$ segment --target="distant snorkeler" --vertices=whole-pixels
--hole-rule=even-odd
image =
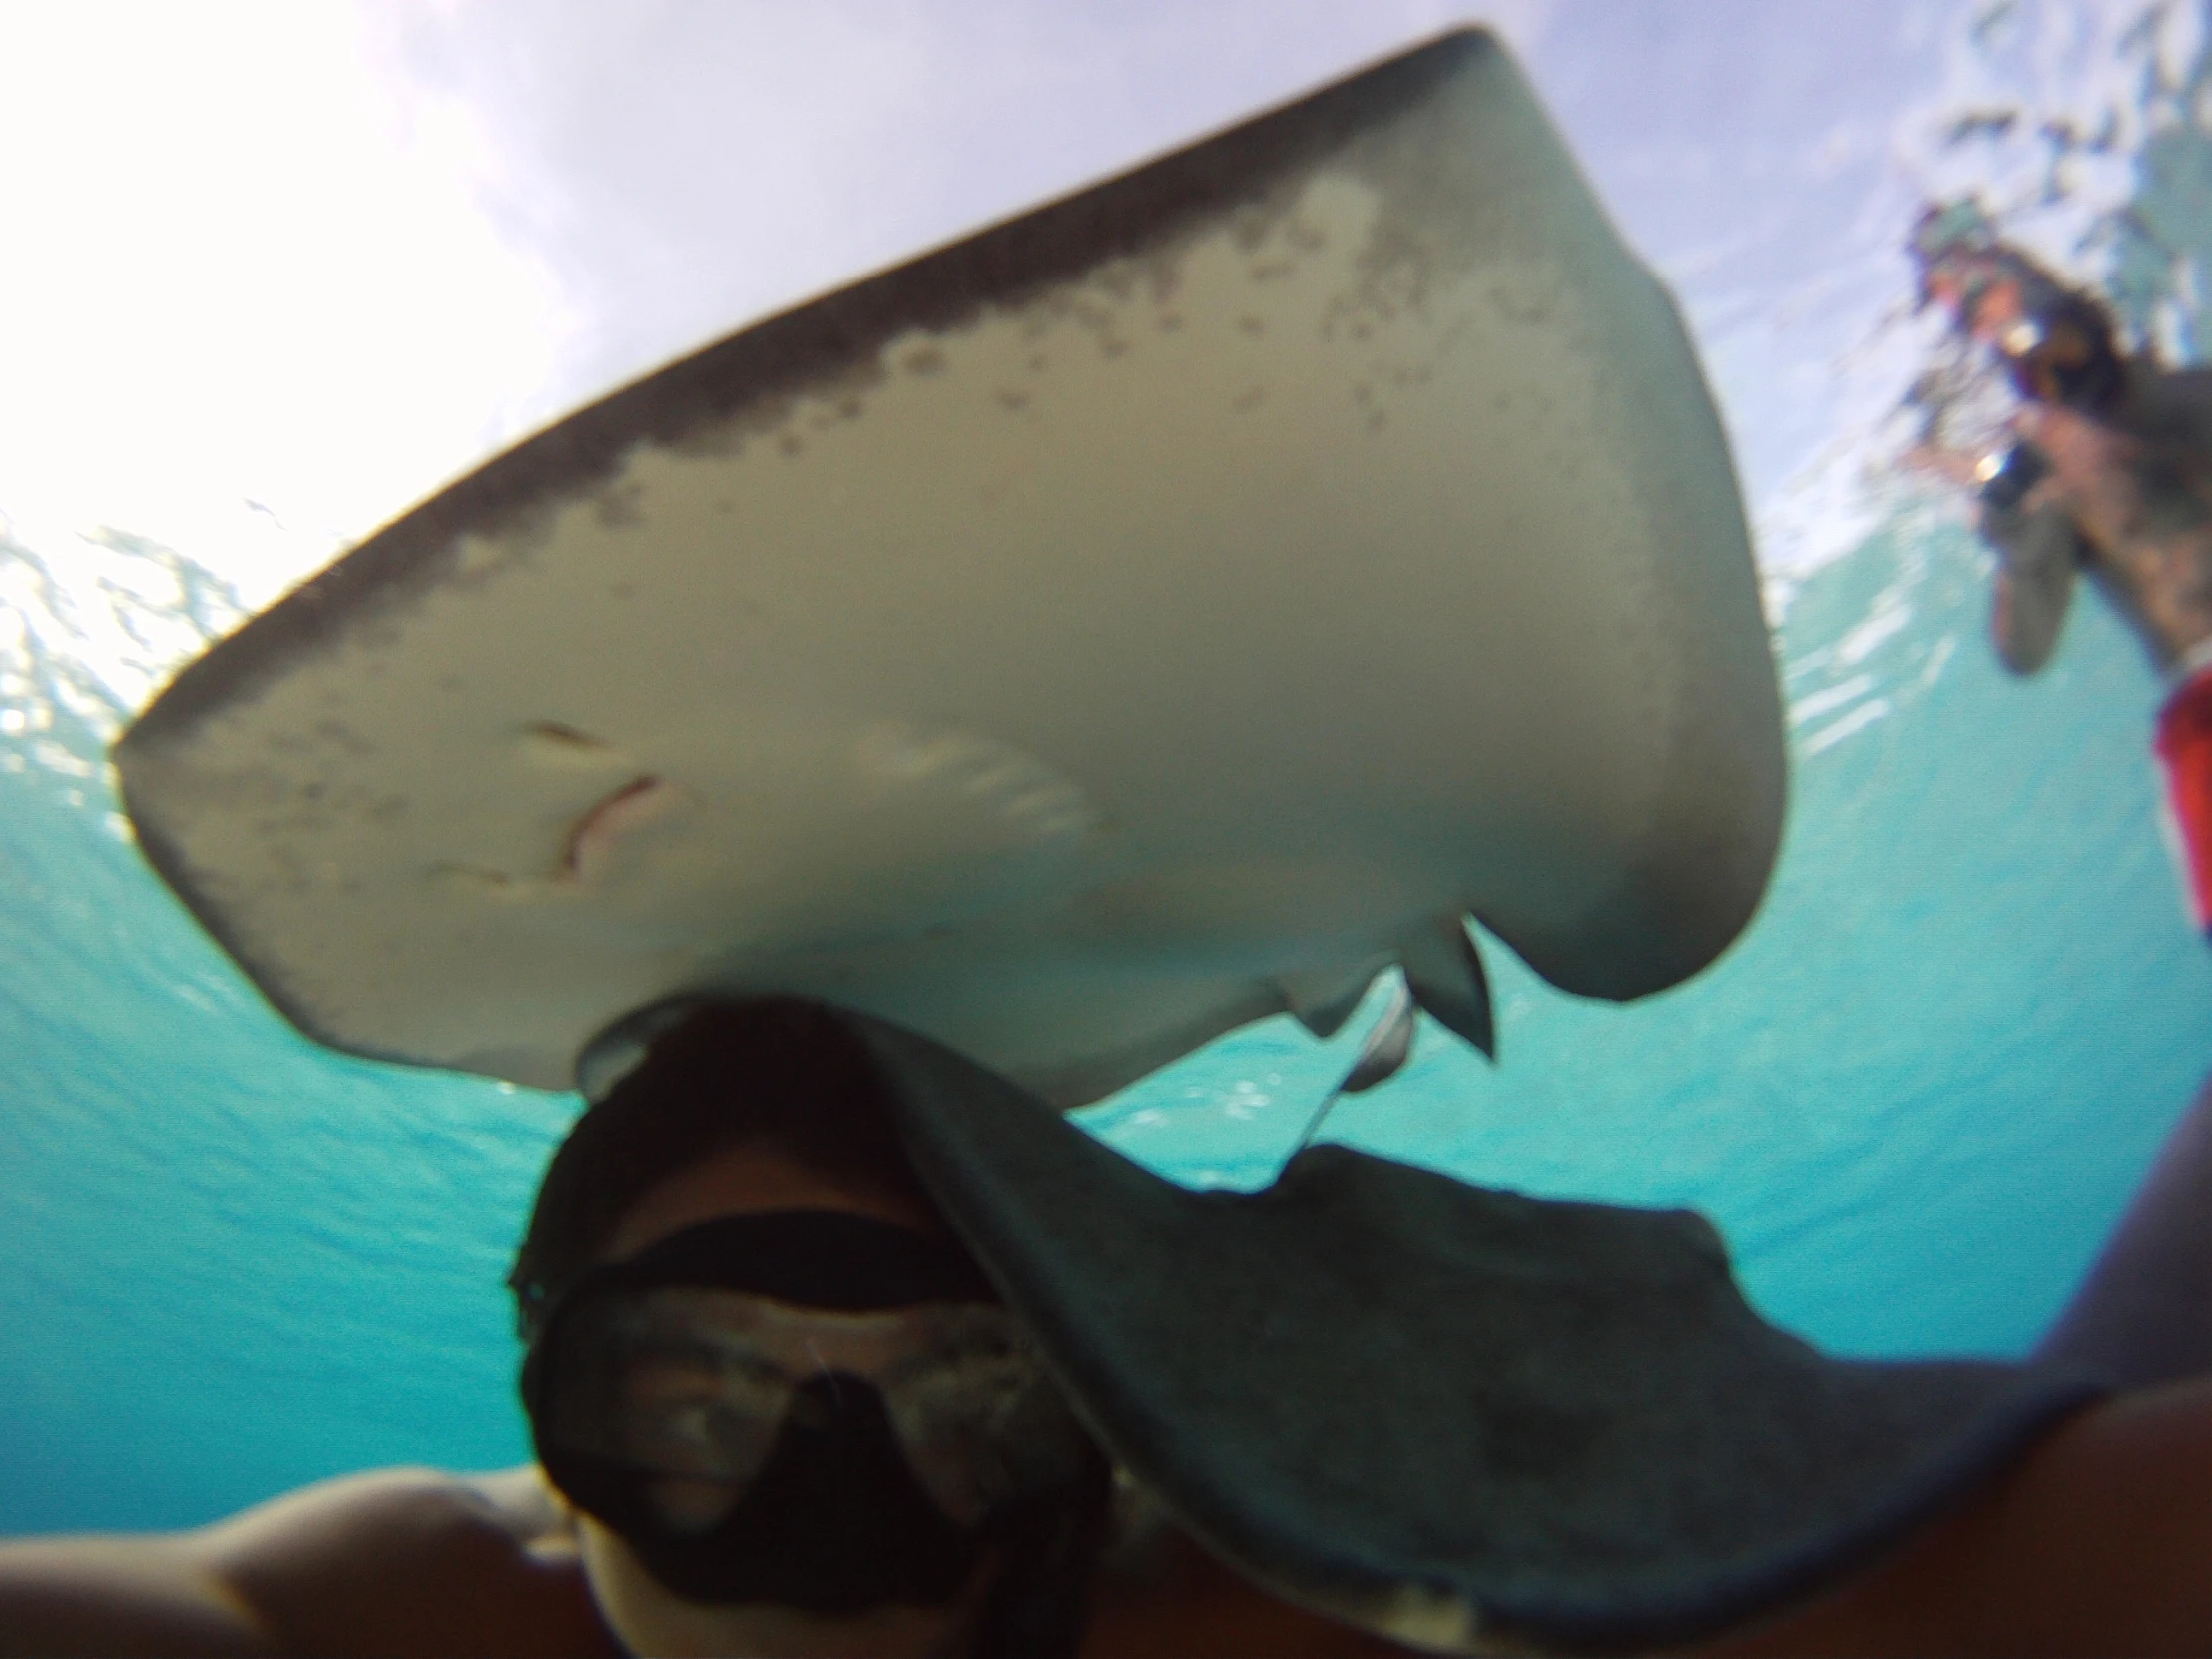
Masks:
[[[2156,720],[2154,747],[2166,777],[2168,807],[2191,915],[2198,929],[2212,936],[2212,369],[2163,367],[2149,352],[2125,353],[2106,305],[2068,285],[1999,237],[1980,205],[1971,198],[1927,208],[1915,226],[1909,245],[1919,269],[1922,303],[1939,302],[1963,336],[1994,351],[2022,403],[2009,421],[2011,443],[1976,460],[1981,534],[1997,555],[1990,629],[1999,659],[2015,674],[2033,674],[2052,656],[2078,570],[2087,574],[2142,643],[2171,688]]]

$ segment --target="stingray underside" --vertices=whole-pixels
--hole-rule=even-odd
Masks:
[[[590,1039],[633,1011],[702,991],[799,991],[945,1041],[1062,1107],[1093,1099],[1231,1026],[1288,1008],[1322,1028],[1397,961],[1473,962],[1460,930],[1469,915],[1567,990],[1623,998],[1675,984],[1724,949],[1757,905],[1777,846],[1784,779],[1776,685],[1737,488],[1716,414],[1669,296],[1622,246],[1512,63],[1486,34],[1448,36],[1220,135],[739,332],[568,417],[401,517],[184,670],[115,752],[138,837],[157,868],[276,1005],[312,1037],[349,1051],[566,1088]],[[1484,1021],[1477,965],[1426,999]]]

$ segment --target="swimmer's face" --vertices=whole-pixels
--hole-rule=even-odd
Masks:
[[[894,1656],[940,1653],[953,1647],[985,1584],[988,1567],[950,1607],[888,1606],[849,1616],[831,1616],[764,1604],[735,1606],[694,1603],[675,1595],[647,1571],[619,1534],[579,1511],[581,1556],[594,1596],[610,1626],[632,1652],[660,1656],[741,1654]],[[937,1235],[944,1229],[911,1195],[860,1179],[832,1176],[805,1167],[764,1143],[738,1145],[672,1176],[648,1192],[617,1227],[600,1259],[623,1260],[686,1228],[721,1217],[795,1209],[839,1210]],[[656,1496],[664,1508],[711,1522],[738,1500],[738,1488],[704,1480],[669,1481]]]

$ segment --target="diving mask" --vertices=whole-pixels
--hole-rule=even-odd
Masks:
[[[896,1602],[939,1606],[961,1591],[984,1545],[1032,1515],[1087,1497],[1104,1465],[1020,1329],[957,1247],[870,1219],[831,1211],[728,1217],[682,1231],[631,1260],[583,1274],[553,1306],[524,1367],[523,1389],[542,1466],[572,1501],[620,1533],[652,1574],[686,1599],[709,1602],[772,1601],[831,1613]]]

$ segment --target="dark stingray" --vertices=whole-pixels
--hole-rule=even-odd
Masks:
[[[1864,1559],[2004,1465],[2034,1437],[2099,1391],[2075,1370],[1974,1361],[1880,1363],[1834,1359],[1759,1318],[1735,1284],[1720,1236],[1698,1214],[1536,1200],[1328,1145],[1301,1152],[1271,1189],[1252,1195],[1187,1192],[1107,1150],[1014,1086],[929,1042],[864,1019],[864,1036],[893,1077],[903,1133],[925,1182],[1048,1353],[1102,1441],[1220,1556],[1291,1598],[1426,1647],[1618,1650],[1689,1638],[1776,1606]]]

